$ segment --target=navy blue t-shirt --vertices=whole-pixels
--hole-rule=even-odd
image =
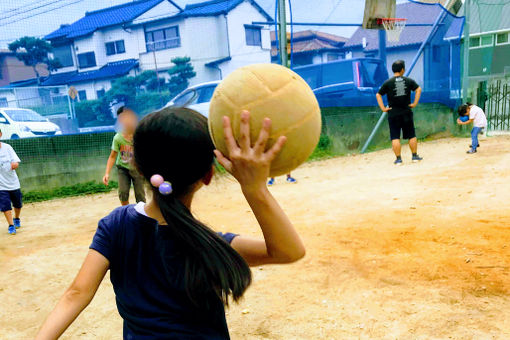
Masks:
[[[169,226],[159,226],[156,220],[138,213],[133,205],[117,208],[106,217],[100,220],[90,248],[96,250],[110,261],[110,278],[115,292],[118,311],[124,321],[124,339],[204,339],[219,340],[230,339],[225,317],[224,307],[220,299],[213,293],[205,295],[208,302],[199,307],[193,304],[187,296],[182,282],[183,272],[183,258],[169,236],[168,230]],[[230,243],[236,235],[219,233],[226,242]],[[163,257],[161,244],[164,244]]]

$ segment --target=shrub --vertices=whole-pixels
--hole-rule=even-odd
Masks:
[[[88,100],[82,101],[75,103],[75,111],[78,122],[80,127],[94,126],[101,125],[110,125],[114,120],[111,114],[110,109],[106,101],[99,99],[95,100]]]

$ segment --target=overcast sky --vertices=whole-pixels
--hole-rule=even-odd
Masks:
[[[43,36],[55,30],[62,24],[71,23],[83,17],[86,11],[90,11],[125,3],[130,1],[124,0],[0,0],[0,48],[6,48],[8,43],[22,36]],[[294,21],[303,22],[330,22],[361,23],[363,14],[364,0],[292,0]],[[323,30],[345,36],[350,36],[356,28],[320,28]],[[273,16],[275,0],[257,0],[260,5]],[[188,3],[202,2],[199,0],[175,0],[182,8]],[[295,30],[303,30],[303,27],[296,27]]]

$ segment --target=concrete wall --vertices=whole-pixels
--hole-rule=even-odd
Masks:
[[[381,112],[374,107],[344,107],[340,108],[326,108],[322,110],[323,118],[323,133],[330,137],[332,144],[333,152],[336,154],[356,153],[360,151],[380,117]],[[454,120],[454,115],[452,111],[449,107],[439,104],[420,104],[414,111],[414,117],[416,128],[417,138],[424,138],[438,133],[445,132],[456,134],[459,132]],[[385,121],[373,140],[369,150],[379,149],[389,147],[390,143],[389,130],[387,121]]]
[[[21,160],[20,166],[17,172],[21,183],[21,187],[24,192],[35,190],[46,190],[92,181],[100,182],[105,171],[106,162],[110,152],[111,143],[114,133],[99,133],[95,134],[66,135],[47,138],[38,138],[11,140],[7,141],[15,150]],[[116,181],[116,172],[113,168],[111,179]]]

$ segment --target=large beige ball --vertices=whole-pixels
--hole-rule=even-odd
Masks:
[[[283,135],[287,137],[287,142],[279,155],[272,163],[270,175],[275,176],[286,174],[290,172],[308,159],[318,143],[321,131],[321,117],[319,105],[313,92],[306,82],[298,75],[289,69],[275,64],[254,64],[237,69],[233,72],[219,84],[215,91],[210,104],[209,119],[209,130],[216,148],[224,154],[228,155],[223,133],[222,116],[230,117],[233,127],[234,137],[238,140],[241,111],[248,110],[251,114],[251,137],[252,145],[256,141],[264,118],[269,117],[272,122],[272,129],[267,148],[271,147],[278,138]]]

